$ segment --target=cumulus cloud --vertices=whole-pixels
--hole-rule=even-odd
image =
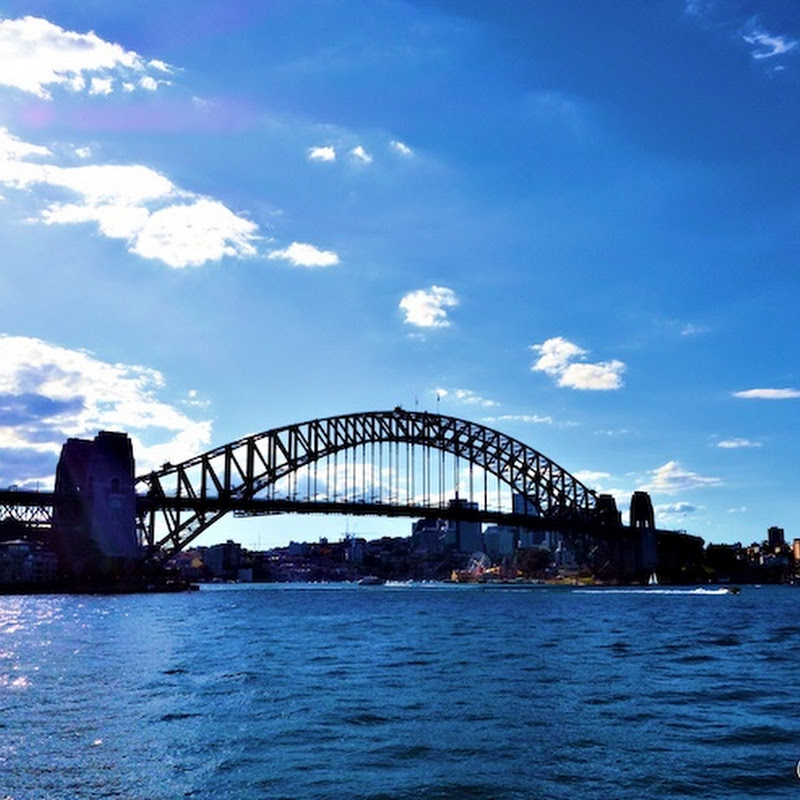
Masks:
[[[172,205],[151,213],[142,228],[136,233],[131,251],[145,258],[158,259],[175,268],[201,265],[208,261],[218,261],[225,257],[253,256],[257,252],[252,242],[256,229],[256,224],[236,215],[220,202],[201,197],[190,204]]]
[[[685,469],[676,461],[670,461],[651,472],[652,478],[650,483],[642,488],[647,491],[665,493],[669,494],[682,491],[719,485],[721,479],[714,477],[706,477]]]
[[[395,140],[390,141],[390,146],[398,153],[403,156],[408,157],[412,156],[413,152],[411,148],[407,145],[401,141]]]
[[[428,289],[416,290],[408,293],[401,299],[399,306],[405,313],[405,323],[423,328],[436,328],[447,327],[451,324],[447,317],[447,309],[458,305],[459,301],[454,291],[450,288],[433,285]]]
[[[540,355],[531,369],[542,372],[557,379],[557,386],[582,390],[615,390],[622,387],[622,374],[626,368],[624,363],[618,360],[590,363],[580,360],[589,352],[562,337],[553,337],[540,344],[531,345],[531,349]]]
[[[492,407],[500,405],[496,401],[488,399],[482,397],[472,390],[464,389],[458,389],[450,390],[438,388],[434,390],[438,398],[450,397],[459,404],[486,407]]]
[[[122,430],[131,434],[139,473],[169,460],[178,461],[204,451],[210,442],[211,420],[192,419],[175,404],[162,399],[167,383],[158,371],[144,366],[104,362],[88,351],[69,349],[34,338],[0,335],[0,481],[19,483],[50,480],[62,445],[68,437],[93,438],[99,430]]]
[[[81,33],[66,30],[42,18],[28,16],[18,19],[0,19],[0,61],[3,65],[0,75],[0,85],[9,86],[44,99],[51,99],[53,88],[58,87],[71,92],[84,92],[97,95],[111,94],[117,82],[141,85],[148,81],[154,88],[165,81],[151,77],[150,70],[168,74],[172,67],[159,60],[145,61],[139,54],[102,39],[93,32]]]
[[[312,161],[331,162],[336,161],[336,152],[334,147],[330,146],[315,146],[308,149],[308,159]]]
[[[734,397],[745,399],[766,399],[771,400],[794,399],[800,398],[800,390],[789,388],[757,388],[732,393]]]
[[[761,447],[762,446],[761,442],[754,441],[743,438],[732,438],[734,439],[721,440],[717,442],[716,447],[722,449],[756,448]]]
[[[359,145],[350,150],[350,155],[359,162],[363,164],[368,164],[373,161],[373,157],[365,150],[363,146]]]
[[[293,242],[287,248],[271,251],[268,258],[272,260],[280,259],[288,261],[294,266],[317,268],[333,266],[340,263],[339,255],[332,251],[321,250],[310,244]]]
[[[94,224],[104,236],[126,241],[128,251],[144,258],[159,260],[173,268],[197,266],[226,257],[247,257],[256,255],[257,225],[234,213],[221,202],[180,189],[164,175],[143,165],[113,165],[91,164],[76,166],[59,166],[48,148],[23,142],[4,128],[0,128],[0,185],[35,193],[42,204],[38,220],[46,224]],[[69,201],[58,200],[47,202],[50,197],[63,197],[65,190],[71,197]]]
[[[758,60],[767,59],[785,54],[796,48],[798,44],[798,40],[793,40],[783,36],[773,35],[758,27],[754,27],[742,34],[744,41],[753,46],[752,57]]]

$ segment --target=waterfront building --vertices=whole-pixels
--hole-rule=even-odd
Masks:
[[[54,552],[37,546],[26,540],[19,539],[0,542],[0,585],[17,584],[29,584],[50,582],[56,579],[58,571],[58,559]]]
[[[212,577],[228,580],[237,579],[239,571],[242,565],[242,549],[240,544],[229,540],[225,543],[209,546],[205,552],[205,564]]]
[[[412,525],[412,533],[411,537],[413,550],[420,553],[432,553],[444,551],[446,525],[442,520],[431,518],[423,518],[415,521]]]
[[[485,551],[491,558],[496,559],[505,556],[514,555],[518,533],[518,529],[514,527],[498,525],[492,525],[486,527],[483,533]]]

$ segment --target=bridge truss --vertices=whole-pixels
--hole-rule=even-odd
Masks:
[[[52,492],[43,492],[13,489],[0,490],[0,523],[11,525],[17,524],[29,531],[36,531],[40,532],[49,531],[52,525],[54,502],[54,496]]]
[[[142,541],[153,553],[167,558],[181,550],[225,514],[329,513],[476,519],[565,532],[584,530],[597,519],[598,496],[565,470],[533,448],[492,428],[453,417],[399,409],[328,417],[285,426],[240,439],[175,465],[170,464],[136,479],[138,525]]]

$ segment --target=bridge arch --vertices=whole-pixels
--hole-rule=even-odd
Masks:
[[[415,469],[421,470],[424,485],[427,458],[429,479],[432,470],[430,452],[445,454],[468,465],[471,480],[473,467],[505,484],[510,492],[523,498],[524,512],[541,521],[587,521],[598,508],[598,496],[567,471],[535,449],[499,431],[474,422],[439,414],[398,409],[339,415],[292,424],[251,435],[176,464],[169,464],[136,479],[138,524],[141,538],[154,552],[171,555],[181,550],[226,513],[259,514],[320,510],[329,513],[366,513],[419,516],[447,506],[441,492],[436,505],[414,495]],[[311,487],[312,471],[319,462],[335,463],[339,454],[362,452],[360,462],[352,461],[354,485],[360,468],[362,489],[367,487],[366,470],[385,472],[384,464],[375,465],[375,446],[395,447],[395,461],[388,450],[388,468],[399,487],[403,456],[399,447],[405,447],[405,483],[411,475],[411,488],[406,487],[405,501],[390,493],[389,502],[364,499],[339,502],[318,498],[318,475],[314,471],[314,492],[301,501],[275,495],[275,486],[304,473],[307,487]],[[489,511],[484,484],[484,512]],[[344,461],[345,479],[350,467]]]

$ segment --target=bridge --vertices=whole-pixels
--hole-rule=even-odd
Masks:
[[[397,409],[349,414],[296,423],[250,435],[177,464],[165,463],[161,468],[133,478],[133,455],[126,456],[123,434],[100,434],[105,449],[98,455],[90,455],[89,441],[71,440],[64,447],[53,493],[0,490],[0,522],[12,520],[38,531],[59,530],[63,541],[86,536],[106,551],[133,554],[131,548],[119,550],[122,533],[113,547],[107,546],[108,531],[121,525],[135,531],[138,546],[156,560],[166,562],[228,513],[237,516],[273,515],[286,513],[401,516],[498,523],[529,530],[557,532],[570,543],[579,560],[596,570],[620,571],[623,551],[638,547],[637,562],[653,561],[654,536],[652,514],[623,527],[613,498],[595,492],[541,452],[497,430],[458,417]]]

